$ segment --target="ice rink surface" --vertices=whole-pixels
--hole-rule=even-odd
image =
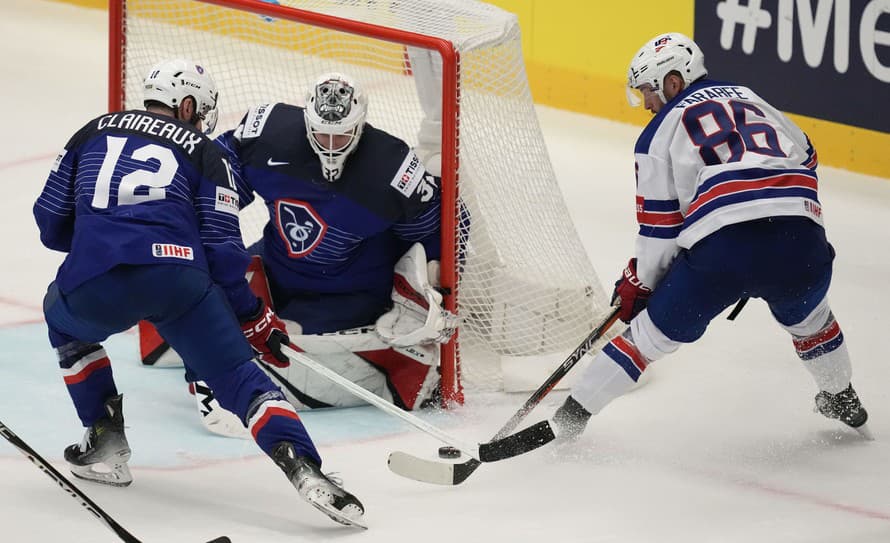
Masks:
[[[76,484],[120,523],[144,542],[202,542],[226,534],[236,543],[319,541],[399,543],[478,542],[484,541],[618,543],[684,542],[873,543],[890,541],[890,368],[884,335],[888,330],[890,182],[821,166],[821,193],[828,233],[838,252],[831,301],[853,357],[855,385],[871,415],[869,423],[877,439],[871,442],[812,412],[815,387],[796,357],[788,336],[773,322],[763,303],[751,302],[735,323],[717,319],[701,341],[654,365],[650,384],[616,401],[592,421],[582,441],[568,448],[549,447],[510,461],[484,466],[459,488],[436,487],[401,479],[388,471],[385,460],[392,449],[433,455],[439,443],[371,407],[304,414],[303,418],[321,449],[327,471],[338,471],[367,507],[367,533],[337,526],[303,502],[274,465],[250,442],[210,436],[201,427],[179,371],[139,368],[135,334],[120,334],[107,343],[119,387],[123,391],[135,482],[127,489],[106,488],[80,481]],[[0,234],[5,255],[0,275],[0,419],[63,472],[62,449],[83,435],[45,335],[40,307],[43,294],[63,256],[42,248],[30,211],[55,156],[77,128],[106,109],[106,13],[35,0],[4,0],[0,28],[4,130],[0,134]],[[639,129],[540,107],[539,114],[553,161],[571,212],[604,286],[619,272],[632,252],[634,233],[632,145]],[[0,442],[0,542],[113,542],[117,537],[67,496],[5,441]],[[492,435],[526,398],[518,394],[471,397],[465,409],[424,417],[465,440],[484,440]],[[566,394],[557,391],[529,419],[549,416]]]

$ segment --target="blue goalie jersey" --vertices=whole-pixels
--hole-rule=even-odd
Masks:
[[[319,159],[307,141],[303,107],[278,103],[258,106],[250,110],[237,128],[220,136],[217,140],[230,154],[242,207],[253,201],[255,191],[264,200],[271,218],[264,230],[261,250],[273,290],[282,296],[369,292],[384,305],[389,302],[394,265],[414,242],[423,243],[429,259],[438,259],[440,254],[440,201],[439,178],[427,172],[416,155],[403,141],[366,123],[357,147],[347,158],[341,177],[332,183],[324,179]]]
[[[48,248],[69,253],[58,272],[56,282],[63,293],[68,293],[81,284],[119,265],[178,264],[197,267],[210,273],[214,281],[224,289],[236,313],[242,318],[255,310],[256,300],[243,277],[249,258],[241,240],[238,219],[239,202],[229,164],[213,142],[189,125],[171,118],[144,111],[126,111],[101,116],[87,123],[72,137],[55,161],[45,186],[33,209],[43,244]]]

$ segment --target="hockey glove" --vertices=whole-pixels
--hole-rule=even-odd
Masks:
[[[615,284],[615,288],[613,292],[611,302],[613,306],[620,300],[620,310],[618,314],[620,320],[626,323],[628,323],[640,312],[647,306],[648,299],[652,292],[650,288],[645,286],[638,278],[636,272],[636,258],[631,258],[621,277]]]
[[[286,326],[272,310],[269,306],[260,299],[260,306],[256,313],[241,324],[242,331],[256,353],[267,363],[282,368],[290,366],[290,359],[281,351],[281,345],[289,345],[290,341],[286,331]]]

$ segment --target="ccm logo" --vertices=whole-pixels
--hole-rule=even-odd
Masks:
[[[250,328],[243,329],[244,336],[248,339],[260,334],[269,327],[272,320],[272,313],[271,309],[267,307],[264,312],[263,316],[258,321],[254,322]]]

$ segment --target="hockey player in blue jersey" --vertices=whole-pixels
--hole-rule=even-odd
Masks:
[[[633,104],[642,102],[654,115],[635,145],[637,180],[636,210],[639,227],[635,254],[616,283],[613,301],[620,301],[620,318],[631,326],[598,353],[553,418],[563,438],[578,437],[591,417],[631,388],[651,363],[700,338],[713,318],[737,301],[751,297],[764,299],[778,323],[791,335],[795,351],[817,384],[816,407],[820,414],[840,421],[869,438],[867,414],[851,384],[851,364],[844,338],[827,300],[835,251],[826,239],[817,187],[816,152],[807,137],[794,123],[747,87],[708,79],[703,54],[696,43],[680,33],[659,35],[646,43],[632,59],[628,76],[628,96]]]
[[[441,308],[441,296],[435,289],[440,248],[440,197],[438,172],[427,169],[413,149],[401,140],[365,122],[369,100],[355,80],[340,73],[323,74],[307,92],[305,108],[283,103],[263,104],[250,109],[239,126],[216,139],[229,153],[242,207],[260,195],[270,215],[261,240],[249,250],[262,257],[274,306],[286,324],[294,345],[354,382],[409,410],[437,400],[439,344],[451,338],[457,318]],[[284,382],[284,390],[298,407],[354,406],[360,401],[298,364],[290,365],[286,359],[269,355],[262,358]],[[221,424],[207,425],[210,430],[226,433]]]
[[[227,160],[207,135],[216,125],[216,85],[201,66],[182,59],[162,62],[150,70],[144,82],[145,109],[106,114],[87,123],[72,137],[59,156],[33,209],[43,244],[51,249],[68,253],[45,297],[44,308],[51,344],[57,350],[63,378],[86,432],[82,442],[65,448],[64,456],[75,476],[115,486],[128,486],[132,480],[127,464],[131,452],[125,435],[121,396],[115,384],[110,361],[100,342],[144,319],[152,321],[182,356],[189,371],[209,385],[220,404],[238,416],[262,450],[276,462],[303,498],[343,525],[361,525],[362,503],[320,472],[321,458],[293,406],[252,360],[255,351],[274,352],[287,342],[280,319],[252,293],[244,277],[249,257],[241,241],[238,220],[239,199]]]
[[[433,397],[438,381],[438,343],[450,339],[455,319],[440,306],[441,296],[433,289],[440,250],[440,196],[438,171],[429,171],[407,143],[365,122],[369,100],[358,83],[347,74],[323,74],[307,92],[305,108],[282,103],[260,105],[251,109],[237,128],[217,138],[230,155],[242,205],[251,202],[255,191],[263,200],[271,216],[260,241],[250,251],[263,257],[273,302],[299,347],[315,355],[330,367],[406,409],[414,409]],[[298,365],[282,369],[304,406],[354,405],[354,398],[321,381]],[[428,262],[433,262],[434,272],[428,274]]]

